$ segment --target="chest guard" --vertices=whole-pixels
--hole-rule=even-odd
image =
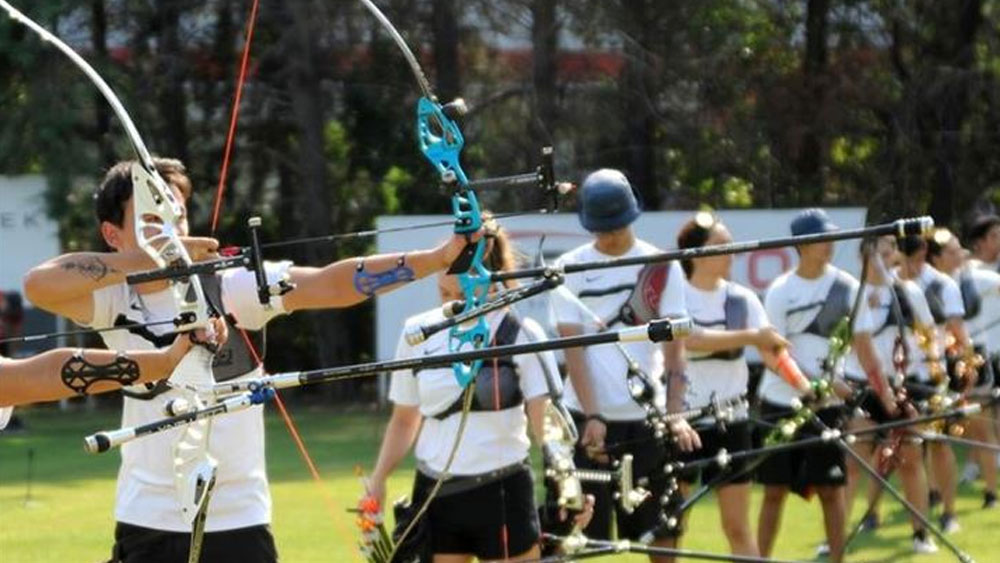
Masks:
[[[634,326],[642,325],[659,318],[660,304],[663,292],[669,280],[669,274],[672,262],[646,264],[640,271],[632,291],[621,308],[618,317],[624,324]]]
[[[520,388],[518,368],[510,356],[484,361],[476,375],[471,411],[476,412],[506,410],[524,404],[524,398]],[[513,314],[507,314],[497,328],[491,346],[514,345],[521,328]],[[436,420],[443,420],[462,411],[464,394],[460,393],[454,402],[441,412],[433,415]],[[414,371],[414,377],[418,376],[418,371]]]
[[[925,296],[931,313],[935,323],[939,325],[944,324],[947,319],[944,312],[944,305],[942,296],[943,288],[942,282],[938,280],[934,280],[925,288]]]
[[[894,293],[899,305],[902,321],[904,327],[913,327],[915,323],[915,318],[913,312],[913,307],[903,286],[898,283],[893,283],[891,289]],[[890,308],[890,311],[886,318],[885,323],[874,331],[874,335],[878,335],[886,330],[895,328],[899,326],[899,320]]]
[[[975,318],[980,314],[982,305],[982,299],[977,289],[970,270],[967,268],[962,270],[958,281],[965,311],[964,319],[969,320]]]
[[[229,330],[230,337],[214,356],[213,363],[213,372],[216,382],[225,382],[245,375],[255,369],[259,364],[249,346],[259,347],[259,342],[254,342],[250,332],[244,332],[236,326],[236,319],[224,310],[221,294],[221,283],[219,277],[213,274],[199,275],[205,297],[209,304],[225,321]],[[145,392],[123,389],[122,393],[128,397],[141,400],[150,400],[169,390],[166,380],[161,380],[155,383],[147,383]],[[129,327],[129,332],[146,340],[158,348],[168,347],[175,338],[175,334],[155,335],[146,327]],[[120,313],[115,321],[115,326],[123,326],[144,321],[130,319]]]
[[[823,338],[829,338],[837,324],[846,316],[850,314],[852,304],[850,298],[850,285],[841,272],[835,279],[829,290],[826,298],[816,316],[802,332],[819,336]]]
[[[727,331],[743,330],[747,328],[748,322],[748,305],[747,300],[744,296],[735,294],[731,289],[728,289],[724,303],[725,325]],[[741,358],[744,353],[744,347],[715,351],[708,355],[688,358],[688,361],[723,360],[735,360]],[[706,323],[712,325],[719,323]]]

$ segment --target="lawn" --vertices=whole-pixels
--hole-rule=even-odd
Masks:
[[[111,515],[118,454],[91,456],[82,451],[82,436],[95,430],[115,427],[119,416],[112,411],[60,412],[50,407],[19,411],[29,426],[25,432],[0,434],[0,561],[7,563],[34,562],[93,562],[105,560],[109,554],[113,524]],[[283,562],[358,561],[354,518],[344,511],[358,499],[360,486],[353,469],[359,462],[370,469],[384,424],[384,415],[311,408],[294,410],[294,415],[323,480],[321,489],[314,483],[280,418],[273,412],[267,415],[269,471],[274,502],[274,531]],[[936,556],[911,556],[908,522],[901,508],[891,501],[883,504],[883,519],[889,521],[874,535],[866,535],[857,541],[850,555],[850,561],[954,561],[945,548]],[[953,539],[980,562],[999,561],[1000,540],[993,534],[1000,529],[1000,511],[979,511],[980,495],[969,486],[963,489],[958,512],[963,529]],[[818,504],[790,498],[775,555],[792,559],[810,559],[822,534]],[[716,552],[726,549],[712,497],[696,505],[691,514],[684,547]],[[408,491],[410,472],[402,469],[389,485],[391,499]],[[33,480],[27,482],[29,459],[33,467]],[[755,517],[760,495],[755,495],[752,513]],[[864,509],[858,501],[855,512]]]

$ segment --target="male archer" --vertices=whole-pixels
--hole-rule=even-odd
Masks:
[[[766,292],[764,304],[767,315],[776,330],[791,343],[789,351],[805,375],[813,381],[827,377],[835,367],[826,365],[832,337],[838,324],[851,313],[861,284],[851,275],[831,265],[833,242],[825,242],[795,246],[800,259],[797,267],[775,279]],[[845,454],[836,444],[823,444],[771,454],[758,468],[758,480],[766,486],[759,518],[758,541],[761,556],[769,557],[780,525],[784,502],[789,491],[815,491],[821,504],[830,559],[835,562],[842,561],[844,551],[846,510],[844,487],[846,475]],[[861,302],[853,321],[853,346],[876,395],[890,417],[897,414],[895,400],[879,368],[871,340],[872,322],[866,303]],[[802,393],[772,371],[766,371],[758,389],[761,400],[760,415],[765,421],[774,422],[794,415],[793,403]],[[834,231],[838,229],[822,209],[809,209],[797,214],[789,227],[793,236],[811,235]],[[838,402],[819,409],[816,416],[827,426],[838,426],[843,416],[843,405]],[[822,429],[809,422],[799,430],[798,436],[817,436]]]
[[[645,411],[633,399],[627,384],[629,364],[620,351],[610,347],[589,347],[565,350],[569,382],[565,401],[575,420],[581,438],[574,460],[578,468],[607,468],[608,454],[634,456],[636,479],[648,479],[651,496],[630,514],[616,504],[608,486],[584,484],[584,491],[596,497],[593,519],[584,531],[587,536],[598,539],[610,539],[612,516],[616,516],[618,538],[637,539],[655,530],[655,546],[672,547],[676,542],[675,531],[662,529],[660,499],[665,493],[667,484],[662,469],[666,453],[645,420]],[[556,263],[562,265],[625,257],[644,256],[658,252],[656,247],[636,237],[631,225],[640,215],[639,205],[627,178],[619,170],[603,169],[589,174],[581,186],[580,222],[594,236],[592,241],[562,255]],[[627,266],[566,275],[566,286],[611,330],[625,321],[626,306],[636,285],[641,266]],[[682,410],[684,393],[684,347],[679,340],[664,343],[662,352],[649,343],[629,343],[624,346],[643,372],[650,376],[661,401],[664,393],[663,380],[667,385],[667,409],[673,411]],[[668,269],[657,316],[685,316],[683,274],[678,263],[671,263]],[[556,303],[557,329],[562,336],[577,336],[593,322],[570,304]],[[685,421],[672,429],[680,448],[686,452],[701,447],[698,435]]]
[[[111,252],[84,252],[64,254],[33,268],[25,278],[25,294],[36,306],[96,329],[175,318],[178,313],[168,280],[128,286],[126,275],[156,267],[136,241],[130,160],[112,166],[93,197],[99,230]],[[206,298],[234,329],[258,330],[276,316],[299,310],[348,307],[408,282],[447,268],[464,249],[468,239],[457,235],[436,248],[401,254],[346,259],[320,267],[296,266],[287,261],[264,264],[268,284],[287,278],[295,287],[290,293],[272,298],[269,306],[259,304],[254,274],[249,271],[236,269],[201,278]],[[262,407],[257,407],[218,418],[213,424],[209,450],[218,463],[217,484],[209,507],[202,550],[202,561],[274,562],[278,557],[270,529],[271,505],[266,474]],[[183,519],[174,492],[172,447],[182,429],[174,429],[124,445],[117,485],[115,514],[116,526],[112,561],[130,563],[180,563],[187,562],[191,527]],[[163,417],[163,404],[177,393],[162,385],[143,385],[124,390],[123,426],[139,425]],[[218,381],[261,377],[263,368],[245,338],[232,337],[217,356],[213,374]],[[108,348],[116,350],[148,350],[166,347],[174,340],[165,326],[104,332],[101,336]],[[172,159],[154,158],[155,167],[183,207],[193,189],[182,162]],[[176,226],[193,262],[216,258],[219,243],[211,238],[189,237],[186,213]]]

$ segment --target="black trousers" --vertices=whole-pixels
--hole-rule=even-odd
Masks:
[[[111,563],[187,563],[190,544],[190,534],[151,529],[118,522],[115,531],[115,542]],[[205,532],[203,540],[200,561],[204,563],[274,563],[279,560],[269,525],[260,525],[218,532]]]

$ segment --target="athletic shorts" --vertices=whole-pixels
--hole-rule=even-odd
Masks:
[[[190,545],[190,533],[185,533],[156,530],[118,522],[115,531],[115,544],[113,550],[112,563],[187,563]],[[279,561],[272,534],[267,524],[231,530],[215,532],[206,532],[204,535],[200,560],[206,562],[238,561],[242,563],[273,563]]]
[[[701,449],[680,454],[680,460],[686,462],[714,456],[723,448],[730,454],[752,448],[751,427],[748,421],[726,423],[724,432],[716,425],[697,428],[702,444]],[[752,471],[747,471],[747,458],[732,460],[724,469],[714,464],[697,469],[683,470],[679,478],[686,483],[696,483],[700,479],[703,484],[719,485],[748,483],[752,478]]]
[[[637,540],[647,532],[651,532],[660,537],[666,537],[666,533],[657,533],[661,523],[661,509],[660,500],[666,491],[668,482],[662,468],[668,457],[661,441],[656,439],[645,421],[608,421],[605,442],[614,459],[626,454],[633,454],[633,472],[635,481],[647,480],[642,487],[652,494],[630,514],[626,513],[614,496],[615,490],[611,484],[582,482],[584,493],[595,497],[594,515],[584,532],[587,537],[603,540],[611,539],[612,516],[614,514],[618,539]],[[574,459],[577,468],[609,470],[613,468],[608,464],[602,464],[592,460],[578,444],[575,450]],[[579,433],[582,437],[585,425],[584,417],[580,413],[571,412]]]
[[[764,485],[785,486],[800,494],[804,494],[812,486],[844,486],[846,475],[845,454],[837,444],[831,442],[818,444],[771,453],[759,466],[757,472],[757,480]],[[791,408],[762,401],[760,409],[760,417],[771,424],[795,414]],[[820,419],[827,426],[835,428],[840,426],[840,422],[844,416],[844,409],[840,405],[821,409],[818,413]],[[795,435],[795,439],[819,436],[820,432],[818,425],[806,423]]]
[[[882,424],[893,419],[886,411],[881,401],[875,393],[871,391],[867,383],[860,383],[855,381],[854,384],[862,388],[864,395],[858,407],[867,415],[868,419],[877,424]]]
[[[481,560],[501,560],[524,554],[540,540],[540,529],[534,496],[534,482],[531,471],[527,467],[501,479],[484,484],[470,490],[443,496],[437,495],[431,503],[426,515],[432,552],[436,554],[472,554]],[[419,507],[437,481],[417,471],[412,497]]]
[[[984,348],[980,345],[976,345],[973,350],[987,361],[977,370],[972,388],[979,390],[989,389],[995,384],[995,380],[993,366],[988,357]],[[956,374],[957,359],[949,355],[946,360],[946,366],[949,379],[949,389],[953,391],[963,391],[966,383]]]

